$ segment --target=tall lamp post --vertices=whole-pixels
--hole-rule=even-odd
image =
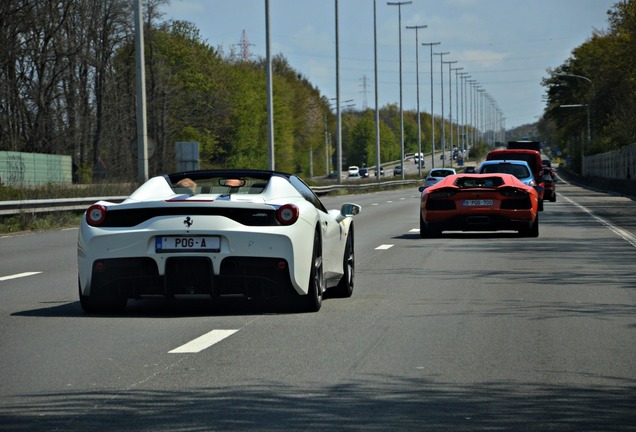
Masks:
[[[442,161],[442,166],[445,167],[445,136],[444,113],[444,99],[443,94],[444,96],[443,73],[443,66],[444,62],[442,57],[451,53],[449,52],[442,52],[440,53],[433,53],[440,56],[440,69],[441,91],[441,129],[442,127],[441,135],[441,139]]]
[[[422,174],[422,160],[421,133],[420,104],[419,79],[419,48],[418,35],[419,29],[427,28],[427,25],[421,25],[419,26],[406,26],[407,29],[415,29],[415,38],[416,42],[415,46],[416,52],[416,87],[417,121],[418,129],[417,133],[418,147],[418,174],[421,178]]]
[[[432,148],[431,161],[431,168],[435,168],[435,134],[434,109],[433,101],[434,97],[433,80],[433,46],[442,44],[440,42],[434,42],[430,43],[422,43],[423,46],[430,46],[430,95],[431,109],[430,113],[431,119],[431,144]]]
[[[337,182],[339,185],[342,181],[342,131],[340,97],[339,60],[339,41],[338,4],[338,0],[335,0],[335,32],[336,48],[335,52],[336,56],[335,62],[336,70],[336,137],[337,152],[336,156],[337,170],[336,168],[337,176]]]
[[[398,6],[399,36],[399,82],[400,104],[400,131],[401,153],[401,176],[403,180],[405,178],[404,165],[404,127],[403,108],[402,63],[401,24],[401,6],[404,5],[411,4],[413,1],[404,1],[400,2],[387,2],[387,5],[392,6]]]
[[[456,61],[447,62],[449,65],[449,123],[450,141],[451,151],[454,152],[455,144],[454,146],[453,131],[452,100],[452,71],[457,69],[452,68],[452,64],[459,63]],[[453,164],[453,155],[451,152],[450,163],[452,167]],[[456,68],[460,70],[463,70],[463,68]]]
[[[380,124],[378,94],[378,78],[377,33],[377,0],[374,0],[373,4],[374,12],[374,77],[375,121],[376,151],[376,180],[380,183],[381,171],[381,160],[380,137]]]
[[[575,107],[586,107],[587,121],[587,143],[588,149],[591,145],[591,124],[590,107],[594,92],[594,86],[593,82],[590,78],[580,75],[574,74],[560,73],[555,76],[564,77],[570,77],[585,80],[590,84],[591,88],[591,93],[588,104],[561,105],[560,107],[564,108]],[[582,144],[581,149],[581,174],[585,176],[584,169],[584,147]]]
[[[466,106],[465,91],[466,79],[471,77],[467,72],[462,72],[458,74],[461,81],[460,93],[461,105],[461,111],[460,109],[461,117],[461,126],[462,127],[458,126],[458,137],[461,137],[460,143],[462,151],[463,152],[467,150],[466,139]],[[465,156],[468,156],[467,152]]]
[[[475,87],[477,84],[477,80],[471,79],[473,80],[467,80],[470,86],[469,97],[469,111],[468,116],[470,127],[470,131],[466,131],[470,142],[469,146],[472,148],[475,144],[474,134],[475,126],[475,115],[474,117],[475,111]],[[468,133],[470,132],[470,136]]]

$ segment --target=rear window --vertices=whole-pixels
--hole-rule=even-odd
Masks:
[[[451,170],[445,170],[441,169],[443,170],[432,170],[429,175],[433,177],[447,177],[447,176],[455,174],[456,173]]]
[[[531,174],[526,166],[517,164],[503,163],[498,164],[488,164],[483,166],[480,173],[502,173],[509,174],[513,175],[518,178],[526,178],[531,177]]]
[[[172,188],[176,193],[203,194],[258,194],[262,193],[268,184],[270,176],[265,176],[261,175],[255,176],[227,173],[220,175],[213,174],[208,176],[204,173],[192,178],[184,178],[177,182],[173,183]]]
[[[489,177],[479,177],[460,177],[455,181],[454,185],[461,188],[466,188],[487,187],[489,188],[502,186],[504,182],[502,178],[497,176]]]
[[[489,160],[518,160],[525,161],[530,166],[531,170],[535,170],[539,172],[542,166],[540,163],[540,157],[538,152],[534,151],[522,152],[524,151],[499,151],[495,150],[488,153],[486,159]]]

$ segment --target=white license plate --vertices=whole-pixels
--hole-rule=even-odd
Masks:
[[[463,206],[468,207],[492,207],[494,203],[494,200],[490,199],[485,199],[481,200],[463,200]]]
[[[156,252],[179,252],[183,251],[218,252],[220,249],[220,237],[216,236],[162,236],[160,237],[156,237]]]

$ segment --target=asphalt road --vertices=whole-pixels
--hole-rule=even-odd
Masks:
[[[600,194],[560,182],[557,203],[546,203],[538,238],[519,238],[507,233],[451,233],[434,240],[418,238],[418,192],[414,189],[324,199],[330,209],[349,199],[364,206],[356,221],[356,287],[351,299],[326,299],[319,313],[276,312],[234,304],[131,302],[123,316],[84,316],[77,300],[76,229],[0,237],[0,430],[23,431],[327,431],[368,430],[373,431],[636,430],[636,201]],[[202,336],[203,346],[186,345]]]

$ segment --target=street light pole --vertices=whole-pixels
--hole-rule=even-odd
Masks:
[[[430,113],[431,119],[431,140],[432,152],[431,169],[435,167],[435,132],[434,111],[433,98],[434,100],[433,75],[433,46],[442,44],[440,42],[434,42],[430,43],[422,43],[423,46],[430,46],[430,95],[431,109]]]
[[[342,181],[342,129],[341,118],[340,95],[339,64],[339,35],[338,12],[338,0],[335,0],[335,28],[336,50],[336,57],[335,61],[336,67],[336,105],[337,123],[336,128],[337,152],[336,156],[337,170],[337,182],[339,185]]]
[[[417,121],[418,129],[417,133],[418,147],[418,174],[421,178],[422,174],[422,159],[421,136],[421,130],[420,107],[419,77],[419,48],[418,35],[419,29],[427,28],[427,25],[421,25],[419,26],[406,26],[407,29],[415,29],[415,36],[416,42],[415,46],[416,52],[416,93],[417,115]]]
[[[269,5],[269,0],[266,0],[266,50],[267,64],[266,68],[267,104],[267,126],[268,146],[268,169],[273,170],[275,169],[275,153],[274,130],[274,119],[273,96],[273,80],[272,67],[270,30]]]
[[[589,149],[591,145],[591,127],[590,106],[593,99],[594,91],[594,85],[593,81],[589,78],[584,76],[575,74],[560,73],[555,76],[564,77],[571,77],[581,79],[586,81],[590,84],[591,88],[591,93],[588,104],[586,105],[587,119],[587,145]],[[581,174],[585,176],[584,169],[584,147],[582,144],[581,149]],[[565,105],[561,105],[561,107],[568,107]],[[580,106],[584,106],[582,103]]]
[[[375,98],[375,124],[376,146],[376,180],[380,183],[381,171],[381,160],[380,137],[380,124],[378,94],[378,83],[377,38],[377,0],[374,0],[374,76]]]
[[[387,5],[392,6],[398,6],[399,37],[399,82],[400,104],[400,131],[401,153],[401,169],[402,173],[401,176],[403,180],[405,179],[404,160],[404,128],[403,105],[403,97],[402,74],[402,59],[401,16],[401,6],[404,5],[411,4],[413,1],[404,1],[400,2],[387,2]]]
[[[461,104],[461,122],[460,120],[461,126],[458,126],[458,135],[461,139],[460,144],[463,153],[466,149],[467,151],[466,140],[466,106],[465,91],[466,79],[470,77],[469,73],[463,72],[458,74],[461,80],[460,94]]]
[[[442,167],[445,167],[445,135],[444,114],[444,100],[443,96],[444,92],[443,79],[443,63],[444,65],[443,56],[451,53],[449,52],[442,52],[440,53],[433,53],[440,56],[441,90],[441,126],[442,130],[441,135],[442,163]]]
[[[452,104],[452,71],[455,70],[451,67],[453,63],[454,64],[459,63],[456,61],[445,62],[449,64],[449,123],[450,141],[451,151],[454,151],[453,127]],[[452,167],[453,164],[453,155],[451,152],[450,163]],[[462,69],[464,68],[459,68]]]

